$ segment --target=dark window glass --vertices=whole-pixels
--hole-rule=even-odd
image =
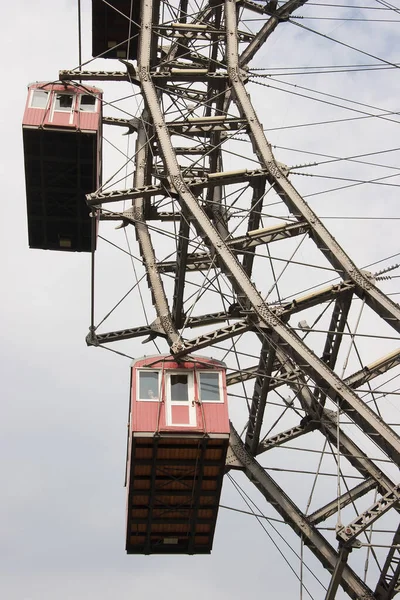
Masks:
[[[200,373],[200,399],[203,401],[210,401],[217,402],[221,400],[220,394],[219,383],[219,373],[212,372],[208,373]]]
[[[46,108],[48,100],[48,92],[41,90],[34,90],[31,101],[31,107],[38,108]]]
[[[95,96],[87,95],[82,95],[80,99],[80,110],[86,112],[95,112],[95,108],[96,98]]]
[[[62,93],[64,94],[56,94],[55,109],[57,111],[63,111],[70,112],[72,108],[73,100],[73,95],[71,94],[66,94]]]
[[[171,401],[188,401],[188,375],[183,374],[170,375],[171,395]]]
[[[159,396],[159,375],[157,371],[146,372],[142,371],[139,375],[139,399],[146,400],[157,400]]]

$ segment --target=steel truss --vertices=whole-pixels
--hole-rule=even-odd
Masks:
[[[140,323],[131,316],[123,328],[101,332],[93,321],[87,343],[96,346],[143,337],[167,344],[176,358],[201,351],[219,353],[228,362],[228,383],[234,403],[238,394],[249,401],[243,440],[232,426],[228,467],[241,470],[328,571],[326,599],[334,598],[340,585],[351,598],[390,600],[399,590],[399,488],[393,467],[400,464],[400,439],[377,404],[372,385],[381,386],[399,373],[400,353],[392,344],[400,330],[400,308],[378,286],[373,274],[358,268],[291,182],[290,168],[276,159],[246,87],[251,79],[249,65],[279,24],[282,28],[305,0],[292,0],[280,5],[237,0],[213,1],[191,7],[190,1],[142,0],[138,63],[124,61],[125,71],[60,71],[61,80],[128,82],[135,94],[140,93],[144,104],[137,114],[125,118],[105,117],[104,124],[126,129],[135,138],[133,186],[94,190],[87,198],[88,205],[100,208],[103,222],[120,220],[126,231],[134,230],[140,257],[155,313],[152,322]],[[296,439],[304,450],[316,451],[317,439],[322,441],[344,490],[326,495],[309,515],[296,504],[295,490],[285,491],[257,461],[257,455],[276,457],[275,449],[286,447]],[[392,532],[374,581],[365,582],[350,561],[357,553],[364,532],[372,540],[373,526],[386,512],[391,515]],[[366,323],[374,323],[373,332],[387,337],[378,350],[369,351],[368,358],[360,357],[355,341],[362,313]],[[310,278],[310,285],[291,284],[298,268]],[[319,526],[336,519],[336,539]],[[254,28],[247,26],[248,15],[264,19]],[[349,376],[343,368],[353,350],[354,357]],[[349,488],[346,478],[350,474],[362,480]],[[373,390],[365,400],[363,385]],[[133,205],[114,209],[127,200]],[[314,288],[306,294],[295,290]]]

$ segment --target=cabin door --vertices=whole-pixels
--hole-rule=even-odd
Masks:
[[[167,426],[196,427],[196,406],[194,400],[194,389],[193,372],[171,372],[166,374],[166,416]]]

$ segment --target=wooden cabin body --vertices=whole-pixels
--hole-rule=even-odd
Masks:
[[[70,130],[97,134],[100,126],[102,91],[97,88],[85,86],[37,82],[28,86],[28,94],[23,121],[23,127],[33,127],[37,128],[46,127],[66,128]]]
[[[95,240],[95,228],[84,195],[99,188],[101,177],[102,91],[96,88],[84,86],[47,83],[36,83],[28,86],[28,95],[23,120],[23,134],[27,203],[29,247],[34,248],[73,251],[90,251]]]
[[[169,356],[140,358],[132,365],[131,390],[131,403],[129,427],[127,470],[127,484],[128,492],[126,549],[128,553],[194,554],[211,552],[229,440],[229,424],[224,363],[207,358],[191,357],[179,362]]]

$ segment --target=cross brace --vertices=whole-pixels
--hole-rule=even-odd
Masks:
[[[336,499],[322,507],[313,513],[309,515],[309,519],[313,524],[317,524],[327,519],[338,511],[338,507],[339,505],[341,510],[343,508],[376,487],[376,482],[371,478],[369,478],[356,486],[352,489],[346,492]]]
[[[375,521],[396,504],[400,501],[400,485],[399,483],[392,491],[388,492],[374,503],[371,507],[358,516],[349,524],[340,528],[337,532],[337,538],[341,542],[351,546],[352,543],[358,535],[372,525]]]
[[[320,426],[318,421],[308,421],[301,424],[263,440],[257,449],[257,454],[259,454],[293,440],[307,433],[316,429]]]
[[[246,235],[230,239],[226,241],[227,246],[233,250],[236,254],[240,254],[258,246],[293,237],[306,233],[308,230],[308,225],[302,222],[294,224],[280,224],[272,227],[250,231]],[[197,253],[188,255],[187,264],[187,269],[191,271],[208,269],[211,263],[211,259],[208,253]],[[157,264],[160,272],[175,272],[177,269],[177,261],[164,261]]]

